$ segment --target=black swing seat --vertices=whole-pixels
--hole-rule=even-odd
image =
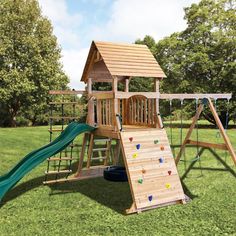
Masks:
[[[104,169],[103,175],[104,179],[109,180],[107,181],[120,182],[127,182],[128,180],[125,167],[119,166],[111,166]]]

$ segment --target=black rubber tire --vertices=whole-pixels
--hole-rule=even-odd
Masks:
[[[111,167],[107,167],[104,171],[103,173],[104,179],[105,179],[109,181],[118,182],[127,182],[128,180],[125,167],[119,166],[109,166]]]

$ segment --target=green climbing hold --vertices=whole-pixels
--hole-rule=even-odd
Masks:
[[[158,144],[159,142],[159,140],[154,140],[154,144]]]
[[[143,179],[138,179],[138,183],[142,184],[143,183]]]

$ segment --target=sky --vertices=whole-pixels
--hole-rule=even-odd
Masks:
[[[42,10],[42,14],[50,20],[53,26],[56,37],[61,48],[63,69],[69,77],[70,81],[70,87],[79,90],[84,89],[84,83],[80,82],[81,77],[89,49],[92,40],[103,41],[133,43],[137,39],[142,39],[146,35],[151,35],[157,41],[175,32],[181,31],[186,28],[186,23],[184,19],[184,7],[188,7],[193,3],[199,2],[199,0],[38,0]]]

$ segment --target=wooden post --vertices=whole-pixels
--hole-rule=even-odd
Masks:
[[[191,125],[188,131],[183,143],[182,144],[180,148],[180,150],[176,158],[175,157],[175,161],[176,165],[177,165],[181,157],[186,145],[187,144],[189,139],[196,124],[197,120],[198,120],[200,115],[203,110],[204,105],[202,104],[200,104],[194,117]]]
[[[91,98],[92,94],[92,79],[90,78],[88,78],[87,85],[88,101],[88,108],[87,123],[90,125],[94,125],[94,102],[92,96]]]
[[[210,98],[208,98],[209,106],[211,111],[213,115],[217,125],[223,138],[226,145],[230,154],[235,165],[236,165],[236,155],[234,151],[233,147],[229,139],[221,122],[218,115],[212,102]]]
[[[155,114],[154,118],[155,120],[155,127],[158,128],[162,128],[162,123],[159,113],[159,97],[155,99],[155,112],[154,110]],[[160,93],[159,92],[159,82],[160,78],[155,78],[154,81],[154,92],[157,92],[158,93],[158,97]]]
[[[113,122],[114,130],[117,131],[118,129],[117,125],[116,114],[118,114],[118,99],[114,97],[116,97],[116,94],[118,90],[118,78],[115,76],[114,75],[112,82],[112,90],[114,95],[113,104]]]
[[[128,115],[131,115],[129,114],[128,99],[125,99],[124,106],[124,114],[125,116],[121,118],[123,118],[123,122],[124,124],[128,124]],[[129,80],[127,77],[125,80],[125,88],[124,92],[129,92]]]
[[[84,136],[82,144],[82,147],[80,155],[79,163],[77,171],[75,174],[75,177],[79,177],[80,174],[83,167],[84,156],[85,154],[86,146],[89,134],[87,133],[85,133]]]

